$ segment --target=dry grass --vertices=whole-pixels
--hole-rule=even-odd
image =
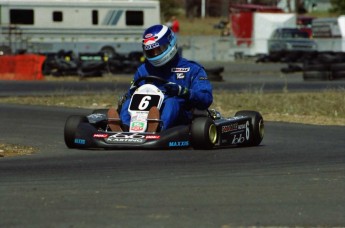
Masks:
[[[222,19],[220,18],[203,18],[205,19],[199,18],[190,19],[181,16],[179,19],[180,23],[180,35],[220,35],[220,31],[219,29],[215,29],[213,28],[214,24],[216,24]]]
[[[33,147],[17,145],[10,144],[6,144],[0,143],[0,157],[6,157],[22,155],[29,155],[37,151],[37,149]]]
[[[345,126],[345,91],[341,90],[334,91],[312,92],[314,93],[300,92],[266,93],[233,93],[223,92],[215,94],[215,101],[213,105],[224,114],[230,115],[234,114],[237,110],[247,109],[260,111],[266,120],[273,121],[278,121],[324,125],[340,125]],[[225,104],[232,104],[227,107]]]
[[[248,92],[236,93],[225,91],[214,91],[214,102],[212,106],[223,114],[223,116],[232,116],[237,110],[257,110],[261,112],[266,120],[328,125],[345,125],[345,90],[330,90],[332,91],[314,92],[288,92],[276,93]],[[80,96],[73,96],[65,95],[61,96],[25,97],[18,98],[14,97],[0,98],[0,102],[5,103],[34,104],[38,105],[59,106],[76,107],[93,109],[102,108],[106,108],[117,105],[117,101],[124,91],[113,92],[105,91],[104,93],[92,94],[87,94]]]

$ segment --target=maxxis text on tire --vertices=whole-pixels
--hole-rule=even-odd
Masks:
[[[77,115],[72,115],[67,118],[64,129],[64,138],[66,146],[70,148],[77,148],[76,144],[74,143],[75,137],[76,132],[78,127],[80,123],[86,122],[88,121],[86,117],[85,116]]]

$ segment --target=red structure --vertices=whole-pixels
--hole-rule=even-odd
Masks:
[[[28,54],[22,55],[8,55],[0,56],[0,80],[41,80],[45,78],[42,74],[42,65],[45,60],[45,56],[40,55]]]
[[[274,13],[283,13],[283,10],[277,7],[251,4],[231,4],[229,10],[229,20],[231,21],[231,25],[232,33],[237,40],[237,45],[241,45],[241,44],[245,43],[249,46],[251,45],[252,41],[251,41],[253,29],[253,15],[255,12]]]

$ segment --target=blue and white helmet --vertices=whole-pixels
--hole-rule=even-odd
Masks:
[[[147,29],[146,29],[143,35],[143,41],[142,43],[143,47],[143,51],[146,58],[152,65],[157,66],[162,66],[168,62],[174,57],[177,52],[177,40],[175,35],[170,28],[164,25],[155,25]]]

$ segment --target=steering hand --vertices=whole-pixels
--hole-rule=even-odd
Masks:
[[[188,88],[182,86],[175,83],[170,82],[166,84],[165,83],[164,87],[166,91],[166,94],[172,96],[177,96],[185,98],[188,98],[189,96],[189,92]]]

